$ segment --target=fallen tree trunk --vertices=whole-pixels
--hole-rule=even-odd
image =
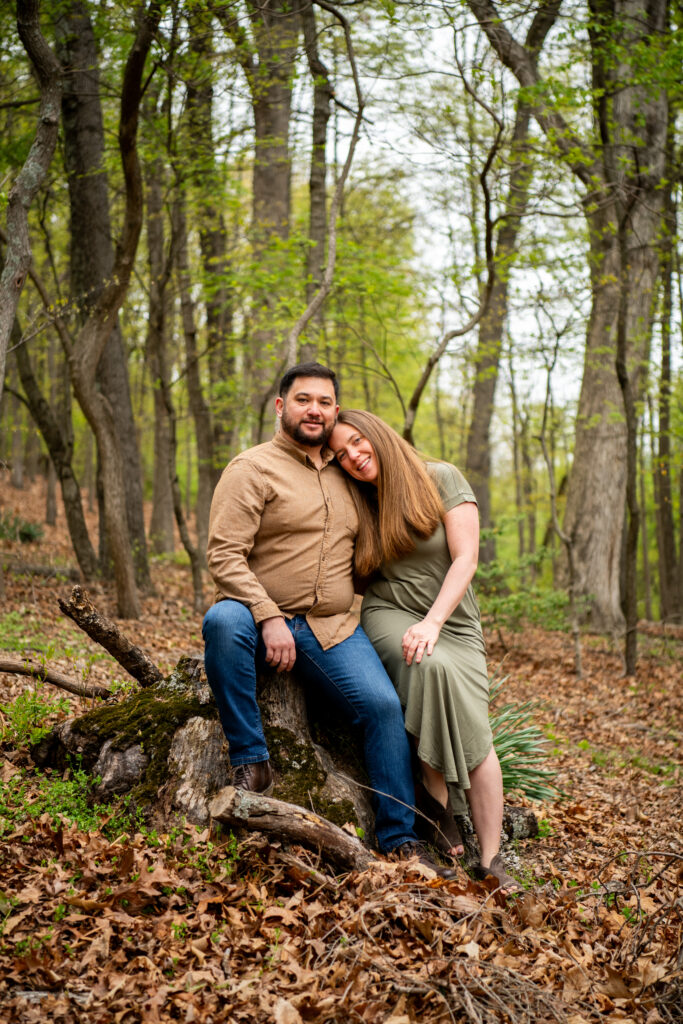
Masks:
[[[271,834],[279,838],[322,850],[328,858],[343,868],[363,870],[377,857],[356,838],[337,826],[302,807],[229,786],[223,789],[215,796],[210,805],[210,812],[213,820],[235,826],[244,826]]]
[[[41,565],[30,564],[11,559],[3,560],[4,569],[14,575],[23,575],[38,576],[47,578],[58,577],[63,577],[64,579],[76,581],[81,579],[81,573],[72,567]]]

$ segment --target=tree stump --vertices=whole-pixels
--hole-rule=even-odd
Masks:
[[[84,715],[58,724],[31,752],[36,764],[64,770],[70,765],[84,768],[97,779],[93,798],[103,801],[125,793],[132,813],[143,816],[149,826],[164,830],[176,814],[203,828],[213,820],[212,807],[222,806],[225,821],[226,789],[230,782],[229,751],[205,674],[201,654],[183,656],[166,679],[142,651],[94,609],[80,587],[74,588],[70,602],[59,604],[96,642],[104,642],[130,673],[139,677],[142,689],[122,699],[109,699]],[[258,698],[275,777],[274,800],[268,816],[262,809],[253,817],[236,814],[248,827],[267,829],[269,820],[283,835],[283,808],[291,806],[291,827],[295,832],[303,820],[309,830],[307,841],[324,849],[337,837],[328,852],[331,859],[354,867],[364,862],[369,852],[359,844],[356,833],[371,844],[374,837],[374,822],[360,736],[331,716],[297,680],[294,674],[266,672],[259,678]],[[537,834],[535,815],[523,808],[506,808],[505,832],[516,838]],[[463,828],[470,858],[477,857],[471,827]],[[345,827],[349,842],[340,842],[331,826]]]

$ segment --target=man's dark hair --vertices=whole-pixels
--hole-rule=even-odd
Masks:
[[[323,365],[316,362],[305,362],[295,365],[287,370],[280,381],[279,394],[281,398],[285,398],[291,387],[295,379],[301,377],[316,377],[329,380],[334,384],[335,397],[338,402],[339,396],[339,383],[333,370]]]

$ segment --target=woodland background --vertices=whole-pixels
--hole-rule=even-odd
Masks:
[[[314,3],[286,0],[129,5],[32,2],[3,5],[0,54],[0,177],[6,214],[0,335],[4,366],[0,450],[14,488],[41,471],[48,479],[47,522],[55,521],[55,488],[61,487],[76,561],[84,577],[113,576],[121,616],[139,615],[139,593],[150,589],[150,559],[174,552],[174,518],[193,569],[196,607],[204,602],[202,572],[210,495],[224,464],[239,449],[272,435],[272,396],[284,366],[314,356],[339,371],[344,405],[368,407],[386,418],[424,451],[458,463],[478,495],[483,531],[480,583],[497,615],[516,614],[515,604],[549,622],[571,592],[575,619],[628,637],[628,671],[634,671],[636,617],[680,622],[683,604],[681,279],[678,234],[682,41],[680,3],[665,0],[519,3]],[[83,501],[100,509],[97,538],[84,528]],[[142,515],[145,500],[153,503],[149,530]]]
[[[253,0],[142,3],[19,0],[0,7],[0,646],[16,667],[0,676],[0,1011],[19,1021],[233,1021],[395,1024],[434,1021],[670,1024],[681,1021],[683,956],[680,748],[683,591],[683,285],[680,262],[682,8],[679,0],[545,0],[536,3]],[[75,577],[167,673],[200,642],[201,617],[211,595],[203,557],[212,488],[229,457],[273,432],[273,394],[284,367],[298,358],[318,358],[339,372],[343,403],[379,412],[425,453],[457,462],[476,489],[483,528],[478,580],[492,674],[507,677],[502,697],[526,708],[543,736],[557,791],[536,802],[540,836],[505,850],[527,893],[509,904],[461,871],[453,884],[432,883],[404,864],[335,876],[320,855],[267,839],[202,832],[179,820],[160,833],[124,797],[99,805],[83,770],[37,771],[29,750],[54,723],[98,704],[92,697],[59,696],[15,671],[21,658],[126,696],[134,685],[56,609]]]

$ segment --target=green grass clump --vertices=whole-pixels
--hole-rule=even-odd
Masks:
[[[521,703],[509,702],[493,710],[490,715],[494,747],[500,761],[504,791],[519,791],[534,801],[555,800],[561,793],[553,783],[555,772],[541,764],[549,757],[548,744],[541,730],[532,720],[533,712],[541,706],[541,702],[529,700]],[[505,678],[492,681],[490,688],[491,702],[495,701],[505,681]]]

